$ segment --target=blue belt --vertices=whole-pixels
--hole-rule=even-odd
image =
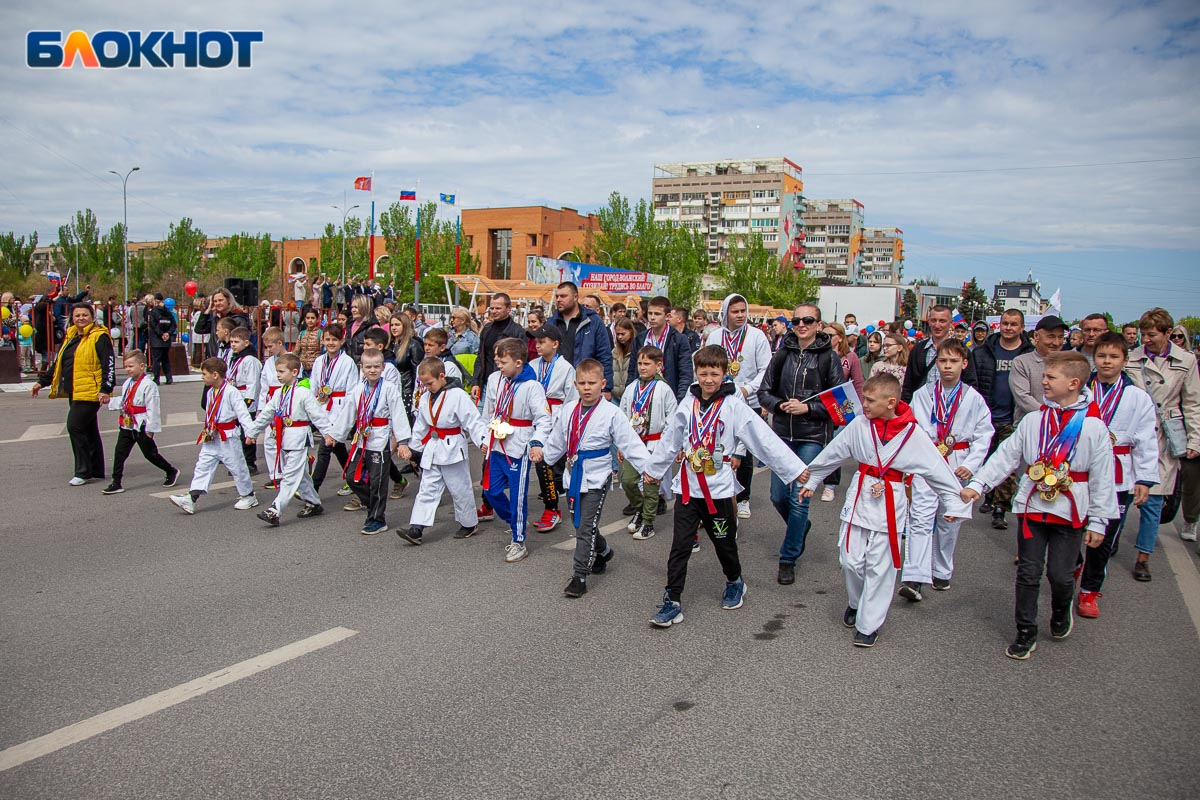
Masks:
[[[595,449],[577,452],[570,476],[571,485],[569,496],[573,503],[573,523],[576,528],[580,526],[581,514],[581,506],[580,499],[584,462],[589,459],[604,457],[610,457],[610,449]]]

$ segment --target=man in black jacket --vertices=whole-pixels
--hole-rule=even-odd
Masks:
[[[928,338],[917,340],[910,352],[902,386],[902,402],[910,403],[915,392],[925,385],[938,379],[938,371],[932,368],[935,360],[938,346],[947,339],[952,337],[952,311],[947,305],[936,305],[927,313],[927,321],[930,329]],[[962,380],[969,385],[976,386],[976,377],[969,363],[962,376]]]
[[[664,352],[663,379],[674,392],[678,401],[682,402],[693,380],[692,349],[685,335],[668,325],[671,306],[669,298],[657,296],[650,300],[646,313],[649,328],[636,336],[629,361],[627,377],[628,386],[637,382],[636,355],[645,344],[652,344]]]
[[[994,432],[988,455],[994,453],[1000,443],[1012,434],[1015,424],[1014,420],[1015,402],[1009,386],[1009,369],[1016,356],[1035,350],[1024,334],[1024,315],[1019,309],[1011,308],[1002,313],[999,332],[988,335],[983,342],[971,349],[970,363],[976,378],[975,387],[984,398],[990,408]],[[1016,479],[1010,475],[1002,484],[986,495],[980,509],[982,513],[992,512],[992,527],[1002,530],[1007,528],[1005,517],[1016,489]]]
[[[148,348],[152,365],[152,378],[155,384],[159,383],[160,375],[164,375],[167,385],[173,384],[173,378],[170,361],[170,349],[177,330],[177,324],[173,314],[166,308],[161,294],[155,294],[153,306],[148,309],[146,315],[148,338]]]
[[[480,347],[476,363],[474,377],[474,385],[471,389],[472,398],[478,403],[482,403],[483,393],[486,389],[488,377],[496,370],[494,349],[497,342],[505,338],[519,338],[523,343],[526,339],[525,329],[511,316],[511,297],[505,293],[501,292],[493,295],[489,304],[490,321],[484,325],[479,335]]]
[[[773,414],[773,429],[805,463],[811,462],[828,442],[830,431],[830,417],[825,407],[815,396],[844,382],[841,360],[833,353],[829,336],[821,331],[821,312],[815,305],[806,304],[796,307],[792,330],[785,335],[784,343],[774,354],[765,372],[758,394],[761,407]],[[809,498],[799,499],[799,483],[786,485],[772,473],[771,500],[777,511],[786,522],[786,531],[779,555],[778,582],[786,586],[795,580],[795,564],[803,553],[810,522],[808,518]]]

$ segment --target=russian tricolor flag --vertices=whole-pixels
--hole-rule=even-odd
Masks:
[[[835,425],[841,426],[846,424],[863,412],[861,403],[852,383],[849,381],[819,394],[817,398],[828,412]]]
[[[415,201],[417,198],[417,194],[415,190],[401,190],[398,198],[402,201]]]
[[[952,322],[955,326],[966,321],[962,313],[956,308],[953,313]]]

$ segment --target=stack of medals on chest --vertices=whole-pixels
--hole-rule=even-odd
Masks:
[[[715,457],[716,424],[724,399],[722,398],[714,402],[707,411],[701,414],[699,410],[699,400],[694,400],[695,405],[691,418],[689,439],[692,446],[686,454],[689,468],[695,473],[701,473],[707,476],[714,476],[717,472]]]

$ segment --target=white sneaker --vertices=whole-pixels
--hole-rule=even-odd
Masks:
[[[70,486],[75,487],[81,486],[87,484],[89,480],[79,477],[74,477],[68,481]]]
[[[238,510],[248,510],[259,505],[259,502],[255,494],[240,497],[233,507]]]
[[[750,505],[748,501],[739,501],[737,504],[737,512],[736,514],[739,519],[747,519],[751,517]]]
[[[336,495],[341,497],[348,496],[354,493],[347,483],[344,483],[342,487],[337,490]]]
[[[514,563],[523,559],[529,554],[524,543],[512,542],[505,548],[505,555],[504,559],[506,563]]]
[[[173,495],[168,499],[187,514],[195,514],[195,503],[187,493],[183,495]]]
[[[835,492],[833,487],[826,486],[823,490],[821,496],[821,502],[832,502],[835,498]]]
[[[1184,541],[1195,542],[1198,538],[1198,528],[1200,528],[1200,521],[1196,522],[1186,523],[1180,532],[1180,538]]]

